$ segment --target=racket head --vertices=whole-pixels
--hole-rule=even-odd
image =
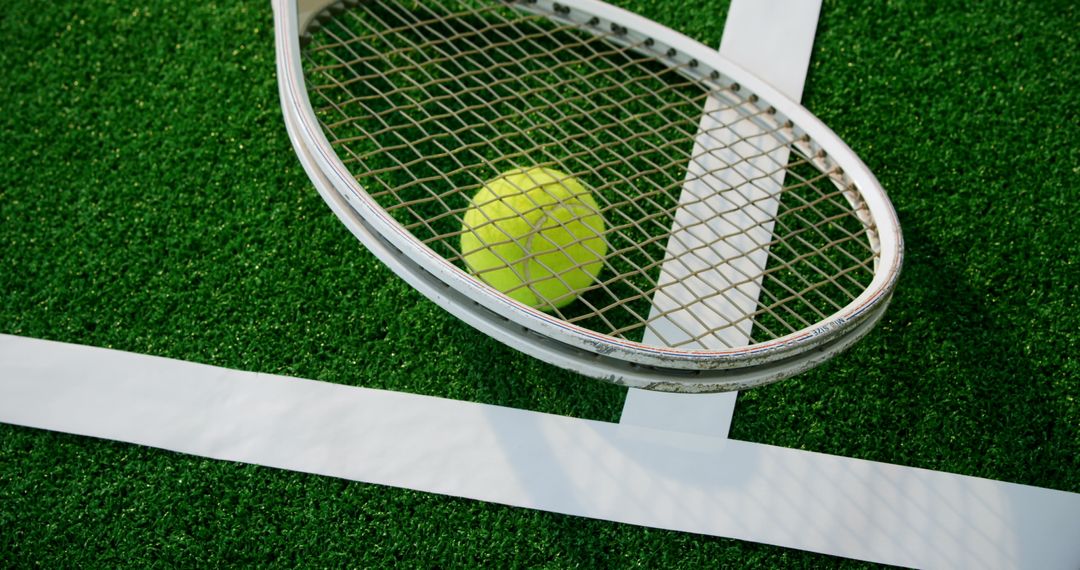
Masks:
[[[871,172],[843,142],[808,111],[709,48],[653,22],[601,2],[587,1],[568,6],[541,0],[491,8],[540,18],[561,30],[622,54],[644,54],[645,61],[632,61],[654,75],[661,69],[673,70],[710,98],[716,96],[781,142],[801,169],[817,173],[796,172],[789,161],[779,165],[775,171],[822,188],[813,190],[847,211],[843,219],[859,221],[857,236],[871,253],[854,263],[862,275],[857,294],[847,290],[843,305],[831,300],[835,312],[818,309],[781,332],[769,331],[765,339],[742,346],[702,347],[702,342],[673,347],[587,326],[563,314],[547,312],[519,303],[466,271],[458,254],[436,251],[425,237],[387,209],[385,190],[381,201],[371,187],[372,178],[353,152],[343,151],[328,138],[327,120],[312,104],[312,87],[300,44],[312,26],[328,30],[360,4],[275,0],[279,83],[282,104],[292,141],[310,177],[331,208],[361,242],[423,294],[483,332],[515,348],[562,367],[624,385],[664,391],[697,392],[743,389],[783,379],[820,363],[866,334],[883,314],[900,271],[903,239],[892,205]],[[652,285],[639,296],[656,295],[666,253],[651,255]],[[441,192],[466,198],[483,185],[483,178],[499,174],[490,168],[464,189],[443,188]],[[680,190],[668,177],[667,199],[677,201]],[[642,319],[636,330],[648,331],[655,320]],[[753,279],[768,280],[770,265]],[[784,186],[780,197],[790,194],[795,183]],[[466,206],[445,207],[460,216]],[[838,277],[827,275],[816,282],[834,282]],[[602,272],[598,280],[620,280]],[[613,200],[602,201],[611,216]],[[466,5],[488,7],[489,3],[475,2]],[[366,57],[351,48],[345,53]],[[765,327],[754,321],[753,330]],[[778,240],[766,245],[776,249]]]

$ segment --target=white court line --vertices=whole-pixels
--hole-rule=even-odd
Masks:
[[[190,454],[611,521],[734,538],[883,563],[924,568],[1002,568],[1077,569],[1080,563],[1080,494],[1071,493],[732,440],[585,420],[487,405],[227,369],[164,358],[0,334],[0,422],[128,442]]]
[[[742,284],[720,299],[713,295],[719,284],[743,282],[750,275],[761,275],[767,263],[768,250],[757,246],[771,241],[773,221],[778,207],[784,172],[762,177],[788,161],[789,149],[769,137],[763,129],[743,119],[737,111],[725,109],[711,96],[706,103],[692,155],[701,158],[688,164],[687,182],[682,190],[666,254],[643,342],[650,345],[676,345],[686,348],[721,349],[749,344],[752,322],[744,316],[756,311],[762,279]],[[729,9],[719,53],[765,80],[796,102],[801,99],[820,11],[821,0],[734,0]],[[737,393],[683,395],[629,389],[620,423],[723,437],[728,435]],[[760,154],[746,150],[750,137],[757,141],[755,146],[777,149],[750,161],[739,161],[739,157]],[[712,336],[704,324],[738,323]],[[757,178],[752,187],[744,182]],[[732,212],[718,217],[714,212]]]

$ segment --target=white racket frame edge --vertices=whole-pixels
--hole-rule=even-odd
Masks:
[[[653,38],[655,51],[675,50],[678,58],[695,61],[702,74],[714,70],[775,109],[775,121],[791,120],[798,137],[809,135],[799,150],[812,157],[823,151],[861,191],[856,210],[865,209],[875,222],[879,256],[875,276],[864,292],[841,310],[815,326],[763,343],[722,350],[689,350],[646,345],[588,331],[513,300],[471,276],[417,240],[364,191],[334,151],[323,132],[308,98],[301,62],[299,36],[309,20],[337,2],[323,0],[274,0],[278,81],[282,107],[290,139],[309,177],[335,214],[371,252],[418,291],[471,326],[516,349],[566,369],[621,385],[669,392],[713,392],[745,389],[781,380],[818,365],[864,336],[880,319],[890,299],[902,262],[903,241],[895,210],[875,177],[851,149],[809,111],[708,47],[659,24],[597,0],[578,0],[560,3],[542,0],[519,6],[555,20],[581,22],[593,20],[598,30],[619,26],[626,41]],[[572,8],[568,14],[555,11],[555,6]]]

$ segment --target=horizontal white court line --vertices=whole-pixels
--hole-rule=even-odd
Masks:
[[[190,454],[625,523],[734,538],[883,563],[926,568],[1079,568],[1080,560],[1080,494],[1071,493],[751,443],[558,416],[508,408],[228,369],[157,357],[0,334],[0,422],[134,443]]]

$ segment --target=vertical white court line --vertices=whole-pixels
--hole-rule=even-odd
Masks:
[[[712,296],[717,283],[740,283],[764,270],[769,251],[757,245],[769,242],[783,182],[782,171],[766,178],[761,175],[775,170],[775,164],[787,164],[789,152],[787,146],[769,145],[763,130],[747,121],[739,121],[739,114],[711,98],[707,100],[693,152],[680,200],[650,316],[651,326],[643,338],[643,343],[677,345],[686,348],[719,349],[749,344],[752,322],[744,316],[756,310],[762,279],[741,283],[731,293],[721,297]],[[732,0],[719,53],[773,85],[795,102],[801,99],[820,10],[821,0]],[[629,389],[620,423],[721,437],[728,435],[737,393],[681,395]],[[755,159],[724,168],[742,156],[757,154],[745,151],[748,137],[755,137],[755,146],[776,148]],[[701,323],[734,323],[713,335]],[[713,212],[731,212],[718,217]],[[756,178],[751,186],[744,182]]]

